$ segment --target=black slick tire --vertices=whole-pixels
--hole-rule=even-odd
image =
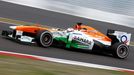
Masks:
[[[120,59],[124,59],[128,57],[129,53],[129,49],[127,45],[123,43],[117,43],[113,44],[114,45],[110,48],[112,49],[112,54],[115,58],[116,57]]]
[[[44,48],[51,46],[53,42],[53,38],[52,33],[46,30],[41,30],[37,32],[36,39],[38,45],[41,46],[46,47]]]

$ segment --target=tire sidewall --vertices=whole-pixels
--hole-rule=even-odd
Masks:
[[[117,48],[116,52],[119,57],[121,58],[126,58],[129,54],[129,48],[124,44],[120,44]],[[126,50],[127,52],[124,57],[123,57],[118,53],[121,46],[127,47],[126,48]]]
[[[116,43],[116,45],[115,43],[113,47],[115,48],[111,48],[114,50],[113,53],[114,56],[117,57],[121,59],[127,58],[129,54],[129,49],[127,45],[123,43]],[[125,47],[126,47],[127,54],[126,52],[125,56],[120,55],[119,52],[119,51],[122,46]]]
[[[36,38],[37,42],[40,46],[47,47],[51,46],[53,42],[53,37],[52,33],[46,30],[40,30],[42,31],[38,31]],[[42,38],[43,40],[43,35],[44,37],[46,33],[47,34],[52,38],[50,40],[52,41],[48,41],[51,43],[45,44],[44,45]]]

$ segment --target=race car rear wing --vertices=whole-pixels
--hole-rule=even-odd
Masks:
[[[119,31],[108,29],[107,32],[107,36],[111,38],[112,39],[112,43],[118,42],[122,42],[126,44],[127,45],[131,44],[130,43],[131,37],[131,33],[130,33]]]

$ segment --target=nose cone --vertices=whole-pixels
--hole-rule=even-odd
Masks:
[[[8,28],[15,29],[18,27],[16,26],[11,26]]]

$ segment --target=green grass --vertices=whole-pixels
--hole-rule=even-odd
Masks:
[[[11,24],[20,25],[41,25],[47,28],[55,28],[57,27],[46,26],[48,25],[44,25],[37,23],[39,24],[35,23],[29,22],[17,20],[13,19],[0,17],[0,22],[11,23]]]
[[[34,60],[23,58],[12,57],[1,55],[0,56],[0,75],[134,75],[131,73],[121,72],[117,71],[105,70],[92,68],[77,66],[63,64],[51,62],[43,61]]]
[[[34,23],[22,21],[12,19],[6,18],[4,18],[0,17],[0,21],[2,22],[11,23],[19,25],[33,25]]]
[[[134,42],[129,42],[131,43],[129,44],[134,46]]]

